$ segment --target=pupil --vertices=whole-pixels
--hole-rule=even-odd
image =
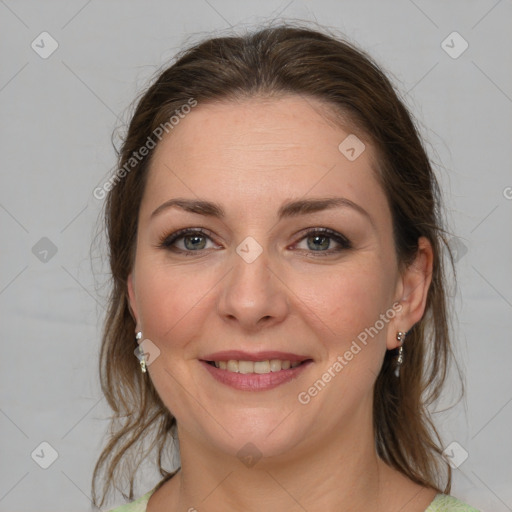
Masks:
[[[318,236],[313,236],[308,239],[310,240],[314,240],[313,244],[308,244],[309,248],[312,249],[317,248],[324,249],[328,249],[329,245],[329,237],[324,236],[320,236],[316,235]],[[312,245],[314,244],[318,244],[316,245]]]

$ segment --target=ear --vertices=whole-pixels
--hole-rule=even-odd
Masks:
[[[425,237],[418,238],[418,249],[414,260],[405,270],[400,276],[397,288],[398,296],[398,301],[402,307],[394,319],[394,323],[393,327],[398,331],[407,332],[422,318],[425,310],[428,292],[432,280],[433,262],[433,250],[430,241]],[[390,332],[388,337],[387,344],[387,349],[393,349],[398,347],[399,343],[396,338],[396,332]]]
[[[127,280],[127,290],[128,294],[129,304],[130,311],[134,320],[137,325],[136,331],[138,329],[139,321],[137,308],[134,289],[133,274],[134,273],[130,273]]]

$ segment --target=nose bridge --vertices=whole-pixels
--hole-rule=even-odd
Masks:
[[[261,323],[267,325],[271,322],[280,322],[286,315],[288,308],[288,303],[285,290],[274,274],[274,270],[267,251],[251,237],[247,238],[239,244],[231,257],[232,268],[223,284],[222,294],[218,304],[218,310],[220,315],[232,321],[238,321],[245,329],[253,329]]]

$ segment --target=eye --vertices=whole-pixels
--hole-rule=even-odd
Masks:
[[[159,247],[181,253],[199,252],[203,250],[218,247],[212,240],[208,231],[201,228],[186,228],[164,237],[160,240]],[[213,246],[207,247],[208,242],[212,242]]]
[[[310,251],[318,253],[325,253],[330,254],[343,251],[352,247],[350,241],[343,235],[327,228],[316,228],[308,231],[298,244],[295,245],[296,249]],[[332,246],[337,244],[337,248]]]

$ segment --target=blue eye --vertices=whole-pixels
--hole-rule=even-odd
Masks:
[[[187,228],[187,229],[180,230],[167,237],[164,237],[160,242],[159,247],[174,250],[178,252],[197,252],[206,249],[207,241],[211,241],[210,236],[202,229],[191,229]],[[182,241],[184,247],[176,247],[177,243]]]
[[[187,228],[178,231],[168,236],[164,236],[160,241],[158,247],[187,255],[195,252],[200,253],[205,250],[211,249],[220,247],[213,242],[210,232],[201,228]],[[352,247],[350,241],[344,236],[332,230],[325,228],[314,228],[305,233],[305,234],[294,247],[302,251],[307,251],[320,256],[341,252]],[[307,247],[299,247],[305,241]],[[337,245],[337,247],[332,247],[332,245]]]
[[[301,250],[307,250],[318,253],[325,253],[329,254],[351,248],[351,244],[349,240],[341,234],[326,228],[316,228],[307,232],[305,236],[300,241],[306,241],[306,248],[297,247]],[[339,246],[332,249],[333,242]]]

